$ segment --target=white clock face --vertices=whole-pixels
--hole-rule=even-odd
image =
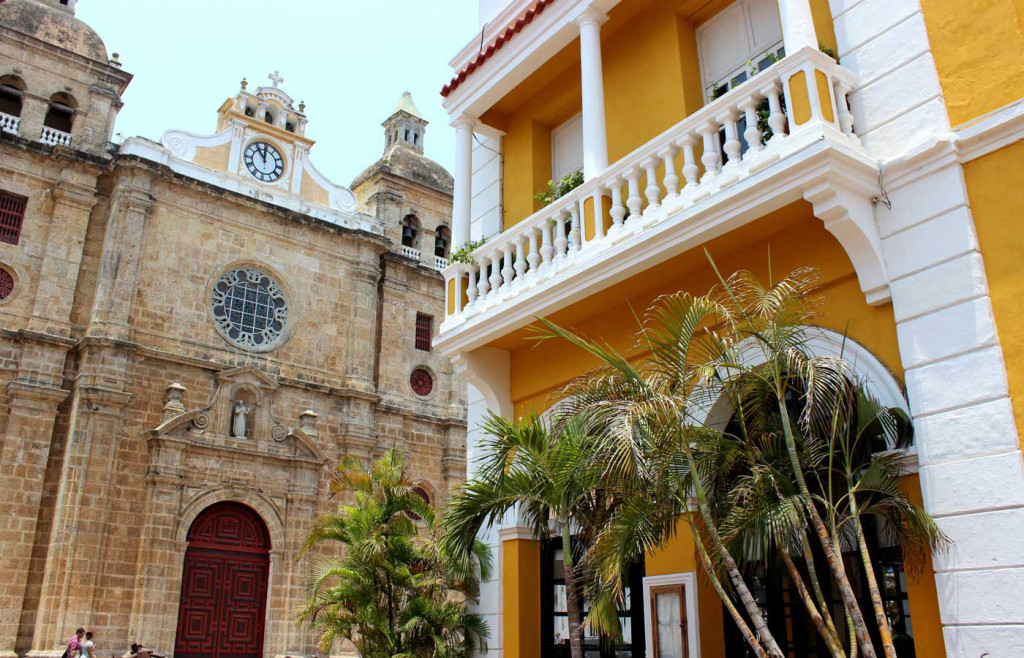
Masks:
[[[244,163],[250,174],[256,179],[266,183],[277,181],[282,176],[284,167],[283,158],[278,150],[271,144],[261,141],[256,141],[249,144],[244,153]]]

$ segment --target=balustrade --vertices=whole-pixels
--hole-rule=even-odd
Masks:
[[[654,139],[587,180],[581,186],[493,238],[472,253],[476,265],[452,264],[443,271],[447,280],[458,279],[459,300],[451,306],[455,315],[476,313],[580,264],[592,254],[649,228],[794,152],[823,134],[859,149],[846,96],[856,83],[854,75],[817,50],[808,47],[786,57],[693,114]],[[799,135],[812,135],[805,141],[794,139]]]
[[[0,131],[11,134],[18,134],[20,123],[20,117],[17,117],[0,112]]]
[[[400,254],[405,257],[409,258],[416,261],[420,261],[420,250],[404,245],[400,245]]]
[[[40,141],[48,145],[53,146],[57,145],[68,146],[71,144],[72,138],[71,134],[52,128],[43,126],[40,137]]]

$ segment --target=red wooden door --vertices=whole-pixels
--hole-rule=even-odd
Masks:
[[[261,658],[262,652],[269,566],[269,536],[265,526],[257,514],[248,507],[234,503],[219,503],[203,511],[190,527],[185,557],[175,650],[175,658]]]

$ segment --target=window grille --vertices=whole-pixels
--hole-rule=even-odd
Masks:
[[[27,202],[26,198],[0,191],[0,241],[15,245],[18,244]]]
[[[428,352],[432,350],[432,327],[433,317],[422,313],[417,313],[415,331],[415,348],[419,350]]]

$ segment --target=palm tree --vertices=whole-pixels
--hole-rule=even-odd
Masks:
[[[479,577],[488,578],[492,564],[489,547],[477,541],[458,555],[446,551],[440,540],[441,524],[433,507],[416,492],[401,455],[392,449],[366,470],[353,456],[343,459],[330,486],[331,495],[354,494],[354,504],[342,506],[338,512],[318,517],[302,551],[337,543],[344,551],[343,555],[316,559],[311,579],[310,595],[301,617],[320,631],[320,648],[326,652],[337,639],[351,642],[365,658],[468,658],[479,645],[486,651],[487,622],[467,611],[467,599],[478,595]]]
[[[536,339],[561,338],[599,359],[602,367],[567,388],[565,418],[584,417],[588,432],[601,439],[592,450],[592,463],[599,461],[600,482],[605,486],[616,486],[623,501],[589,545],[603,585],[620,591],[624,564],[664,545],[680,517],[690,524],[701,561],[721,601],[757,657],[781,658],[783,654],[738,566],[719,531],[693,448],[698,437],[712,432],[691,422],[698,389],[714,372],[729,344],[711,329],[721,320],[726,308],[712,298],[679,293],[659,299],[640,332],[640,346],[650,355],[635,363],[608,345],[599,344],[541,318]],[[715,568],[720,564],[746,614],[745,620],[721,583]],[[691,493],[699,514],[686,513]],[[652,498],[652,492],[662,490],[662,498]],[[657,506],[644,502],[659,501]]]
[[[517,423],[493,414],[483,424],[485,436],[481,447],[485,455],[474,478],[467,482],[450,500],[445,515],[445,543],[453,553],[464,552],[472,545],[481,529],[500,522],[508,512],[515,511],[531,527],[535,538],[542,539],[552,535],[561,537],[564,566],[571,655],[575,658],[583,658],[582,617],[579,602],[584,576],[576,559],[580,547],[571,540],[574,534],[588,536],[599,523],[609,505],[603,501],[603,491],[597,472],[589,466],[596,443],[579,422],[570,422],[556,428],[535,414]]]

